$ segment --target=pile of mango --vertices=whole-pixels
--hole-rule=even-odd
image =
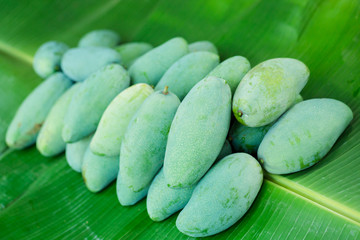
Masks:
[[[217,49],[210,41],[200,41],[189,44],[181,36],[171,39],[155,48],[147,43],[139,42],[120,44],[120,36],[112,30],[95,30],[82,37],[77,47],[71,49],[64,43],[53,41],[43,44],[35,54],[33,65],[36,74],[45,79],[22,103],[7,131],[6,142],[10,148],[22,149],[35,144],[42,155],[49,157],[65,152],[69,167],[81,173],[88,189],[93,192],[99,192],[116,179],[116,190],[120,205],[134,205],[147,195],[147,210],[152,221],[162,221],[181,209],[176,222],[177,229],[190,236],[199,237],[209,236],[225,230],[242,218],[251,206],[260,190],[263,180],[263,169],[272,174],[287,174],[303,170],[315,164],[326,155],[353,118],[353,113],[347,105],[335,99],[312,99],[303,101],[300,94],[309,79],[309,68],[299,60],[288,58],[269,59],[251,68],[249,61],[241,56],[235,56],[220,62]]]

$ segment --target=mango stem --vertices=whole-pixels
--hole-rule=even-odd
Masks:
[[[163,92],[164,95],[167,95],[169,93],[168,88],[168,86],[165,86]]]

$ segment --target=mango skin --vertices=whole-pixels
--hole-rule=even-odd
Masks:
[[[151,44],[143,42],[133,42],[131,43],[127,43],[116,47],[115,49],[120,55],[122,60],[122,64],[125,68],[129,68],[135,61],[138,58],[143,55],[147,52],[154,48]]]
[[[263,166],[268,172],[276,174],[286,174],[296,172],[310,167],[322,159],[329,151],[339,137],[349,124],[353,118],[353,114],[350,108],[345,104],[337,100],[323,98],[325,99],[311,99],[297,104],[288,111],[273,125],[265,136],[258,149],[258,155],[260,162],[263,162]]]
[[[178,96],[181,101],[191,89],[200,81],[213,69],[219,64],[219,56],[215,54],[208,52],[201,51],[203,52],[198,52],[190,53],[181,58],[172,65],[166,72],[156,86],[154,90],[162,90],[166,86],[168,86],[171,92],[172,92]]]
[[[72,99],[73,94],[79,89],[80,83],[74,85],[69,89],[58,99],[54,105],[46,118],[37,138],[36,144],[37,148],[42,155],[48,157],[54,156],[64,151],[66,144],[63,140],[62,135],[62,130],[63,128],[65,115]]]
[[[40,77],[45,78],[49,77],[49,76],[55,72],[60,70],[61,58],[62,60],[63,55],[69,48],[66,44],[61,42],[55,41],[50,41],[41,45],[34,55],[33,66],[33,67],[35,71]]]
[[[225,141],[221,150],[219,154],[216,159],[216,161],[220,160],[227,156],[228,155],[232,154],[232,149],[231,145],[228,140],[225,140]]]
[[[235,92],[233,99],[233,112],[237,120],[244,125],[251,127],[259,127],[264,126],[272,122],[282,115],[293,103],[296,97],[306,84],[309,76],[309,71],[305,64],[295,59],[287,58],[277,58],[268,60],[257,65],[247,73],[241,81]]]
[[[65,142],[70,143],[78,141],[95,131],[103,113],[112,100],[122,91],[130,85],[130,78],[126,70],[121,66],[117,64],[110,64],[89,76],[90,77],[80,84],[82,85],[74,95],[65,117],[62,135]]]
[[[224,79],[230,87],[233,95],[241,80],[242,80],[245,75],[251,68],[250,62],[244,57],[240,56],[235,56],[230,58],[229,58],[222,62],[214,69],[207,75],[209,76],[213,76],[218,77]]]
[[[196,41],[198,42],[194,42],[190,44],[189,45],[189,51],[192,52],[205,51],[213,53],[217,55],[218,55],[218,51],[216,47],[212,42],[208,41]]]
[[[85,153],[89,146],[91,140],[94,134],[90,134],[90,135],[76,142],[66,144],[66,159],[68,164],[73,170],[77,172],[81,172],[82,170],[82,166]]]
[[[207,77],[194,86],[180,105],[172,123],[168,137],[164,163],[164,174],[167,182],[170,187],[177,188],[189,187],[197,183],[198,181],[206,172],[211,166],[220,152],[225,141],[229,128],[231,113],[231,90],[224,80],[216,77]]]
[[[187,42],[182,38],[178,37],[169,40],[161,45],[149,51],[137,59],[132,65],[129,69],[129,73],[132,79],[132,84],[145,83],[150,85],[155,86],[166,71],[171,65],[183,56],[189,52]]]
[[[113,48],[114,47],[119,43],[121,39],[119,35],[119,34],[114,31],[106,29],[101,29],[99,30],[95,30],[88,33],[83,36],[80,40],[78,46],[81,47],[89,47],[96,46]]]
[[[119,54],[114,50],[109,48],[103,47],[84,47],[80,48],[74,48],[67,51],[64,55],[61,62],[61,67],[65,75],[75,81],[83,81],[89,77],[93,73],[112,63],[121,63],[121,58]]]
[[[134,115],[148,96],[153,93],[153,89],[148,84],[137,84],[128,88],[115,97],[106,109],[101,118],[100,122],[93,138],[90,144],[91,151],[97,155],[110,157],[119,155],[122,141],[130,121]]]
[[[263,179],[263,174],[260,164],[250,155],[243,153],[236,153],[226,157],[219,162],[204,176],[196,187],[188,203],[178,216],[176,223],[177,228],[185,234],[194,237],[200,237],[211,236],[227,229],[239,220],[249,209],[256,197],[261,187]]]
[[[124,183],[133,191],[138,192],[149,186],[152,180],[161,167],[164,159],[168,133],[173,119],[180,102],[177,96],[169,92],[158,91],[149,96],[143,103],[131,120],[127,128],[125,135],[121,144],[120,156],[121,160],[120,163],[121,175]]]
[[[16,113],[6,133],[6,142],[9,147],[17,149],[22,149],[35,143],[39,131],[52,107],[61,95],[72,85],[72,81],[63,74],[61,73],[54,73],[31,92],[22,103]]]
[[[118,178],[117,176],[116,186],[117,196],[119,201],[122,206],[130,206],[135,204],[145,197],[147,195],[149,188],[149,186],[138,192],[135,192],[128,188],[126,184],[123,183],[121,175],[119,170]]]
[[[112,157],[100,156],[96,155],[91,152],[90,148],[87,148],[84,157],[82,168],[82,176],[84,180],[85,184],[89,191],[94,192],[98,192],[102,190],[112,182],[116,179],[119,169],[119,156]]]
[[[6,132],[8,124],[8,123],[1,119],[0,120],[0,153],[2,153],[7,147],[5,140],[6,136]]]

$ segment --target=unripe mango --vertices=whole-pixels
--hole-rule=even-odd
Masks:
[[[178,37],[169,40],[161,45],[151,50],[140,57],[133,63],[129,70],[130,75],[132,79],[132,84],[142,83],[146,83],[150,85],[155,86],[166,71],[171,65],[183,56],[189,52],[187,42],[182,38]]]
[[[120,153],[120,147],[127,128],[130,121],[134,115],[148,96],[153,93],[153,89],[148,84],[137,84],[128,88],[115,97],[105,111],[101,118],[100,122],[90,145],[91,151],[98,155],[105,156],[118,156]]]
[[[233,98],[233,112],[237,120],[244,125],[251,127],[257,127],[264,126],[272,122],[282,115],[293,103],[296,97],[306,84],[309,76],[309,71],[305,64],[295,59],[287,58],[277,58],[268,60],[259,64],[249,71],[244,77],[237,88]]]
[[[80,39],[79,43],[79,47],[89,47],[96,46],[113,48],[114,47],[120,42],[120,38],[119,34],[114,31],[105,29],[100,29],[102,30],[94,30],[86,34]]]
[[[297,104],[288,111],[273,125],[265,136],[258,149],[258,156],[264,167],[268,172],[276,174],[286,174],[296,172],[310,167],[319,161],[327,154],[343,131],[344,131],[353,118],[353,114],[350,108],[345,104],[337,100],[323,98],[325,99],[311,99]]]
[[[196,41],[198,42],[194,42],[190,44],[189,45],[189,51],[192,52],[203,51],[212,52],[210,53],[218,54],[218,51],[216,47],[212,42],[208,41]]]
[[[232,148],[228,140],[225,140],[225,141],[221,150],[219,154],[216,159],[216,161],[220,160],[228,155],[232,154]]]
[[[244,57],[239,56],[235,56],[230,58],[229,58],[222,62],[214,69],[207,75],[209,76],[213,76],[218,77],[224,79],[230,87],[233,95],[240,82],[245,75],[250,69],[251,67],[249,61]]]
[[[112,63],[121,63],[121,58],[119,54],[114,50],[109,48],[103,47],[84,47],[80,48],[74,48],[67,51],[64,55],[61,62],[61,67],[65,75],[75,81],[83,81],[89,77],[93,73]]]
[[[63,140],[62,135],[62,131],[64,123],[64,118],[74,93],[79,89],[81,83],[79,83],[74,85],[63,94],[56,102],[49,113],[38,135],[36,144],[37,148],[41,154],[48,157],[57,155],[65,150],[66,143]]]
[[[181,101],[189,91],[213,69],[219,64],[219,59],[218,55],[208,52],[201,51],[203,52],[198,52],[190,53],[181,58],[172,65],[165,73],[159,82],[156,86],[155,90],[162,90],[166,86],[168,86],[172,93],[178,96]]]
[[[49,77],[49,76],[55,72],[60,70],[61,58],[62,60],[63,55],[69,48],[66,44],[61,42],[55,41],[51,41],[43,44],[40,47],[36,52],[34,56],[33,65],[33,67],[35,71],[40,77],[45,78]]]
[[[214,235],[228,228],[238,221],[248,210],[257,196],[263,181],[263,175],[261,167],[257,161],[250,155],[243,153],[236,153],[226,157],[213,166],[205,176],[201,180],[195,188],[191,197],[188,203],[178,216],[176,223],[177,228],[185,234],[194,237],[202,237]]]
[[[37,88],[30,93],[20,106],[15,115],[6,133],[6,142],[9,147],[17,149],[22,149],[35,143],[39,131],[52,107],[61,95],[72,85],[72,81],[63,74],[61,73],[54,73],[37,87]]]
[[[66,144],[66,159],[69,165],[73,170],[77,172],[81,172],[84,156],[87,149],[94,134],[90,134],[90,135],[76,142]]]
[[[123,44],[115,48],[116,51],[120,54],[122,62],[122,64],[125,68],[129,68],[134,62],[135,60],[149,51],[153,48],[153,46],[147,43],[141,42],[133,42],[129,43]]]
[[[140,191],[149,185],[154,177],[161,167],[163,163],[168,133],[173,119],[180,102],[177,96],[166,90],[156,92],[149,96],[143,103],[130,122],[121,145],[120,158],[120,169],[123,182],[132,190],[136,192]]]
[[[149,188],[149,185],[141,191],[137,192],[132,191],[130,188],[128,188],[126,184],[123,183],[121,175],[119,170],[119,173],[117,177],[116,186],[117,196],[119,201],[122,206],[130,206],[135,204],[146,196]]]
[[[172,123],[169,133],[164,163],[164,174],[168,184],[170,187],[179,188],[186,187],[194,185],[206,172],[214,162],[222,148],[229,128],[231,113],[231,90],[224,80],[216,77],[207,77],[194,86],[180,105]]]
[[[109,104],[120,92],[129,86],[130,82],[130,78],[126,70],[121,66],[117,64],[111,64],[104,67],[91,75],[87,80],[83,82],[78,90],[74,95],[65,117],[62,135],[65,142],[70,143],[78,141],[95,131],[102,115]]]

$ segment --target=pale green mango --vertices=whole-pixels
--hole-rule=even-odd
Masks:
[[[149,51],[137,59],[132,65],[129,70],[130,75],[132,79],[132,84],[142,83],[146,83],[150,85],[155,86],[166,71],[172,64],[185,55],[189,52],[187,42],[182,38],[178,37],[169,40],[161,45]]]
[[[213,69],[219,64],[219,56],[215,54],[208,52],[202,52],[198,52],[190,53],[181,58],[172,65],[165,73],[161,79],[156,86],[154,90],[162,90],[166,86],[168,86],[172,93],[176,94],[181,101],[189,91]]]
[[[146,99],[131,120],[125,134],[121,144],[120,159],[120,169],[123,182],[132,190],[136,192],[140,191],[149,185],[154,177],[161,167],[164,159],[168,133],[173,119],[180,102],[177,96],[166,90],[160,91],[154,93]]]
[[[170,187],[179,188],[192,186],[202,177],[211,166],[220,152],[225,141],[229,128],[231,113],[231,90],[224,80],[216,77],[207,77],[194,86],[180,105],[172,123],[169,133],[164,163],[164,174],[168,184]]]
[[[54,73],[30,93],[19,107],[6,133],[6,142],[9,147],[17,149],[22,149],[35,143],[39,131],[52,107],[61,95],[72,85],[72,81],[63,74],[61,73]]]
[[[137,84],[128,88],[115,97],[105,111],[101,118],[100,122],[90,145],[91,151],[97,155],[106,156],[116,156],[120,154],[120,147],[127,128],[130,121],[134,115],[148,96],[153,93],[153,89],[148,84]]]
[[[245,75],[250,69],[251,67],[250,63],[245,57],[239,56],[235,56],[230,58],[229,58],[222,62],[214,69],[207,75],[209,76],[213,76],[218,77],[224,79],[230,87],[233,95],[240,82]]]
[[[120,38],[119,34],[114,31],[105,29],[100,29],[102,30],[94,30],[84,35],[80,40],[78,46],[81,47],[90,47],[94,46],[107,47],[112,48],[119,44],[121,38]]]
[[[127,185],[123,183],[121,175],[119,170],[119,173],[117,177],[116,186],[117,196],[119,201],[122,206],[130,206],[135,204],[146,196],[149,188],[149,186],[138,192],[134,192],[134,191],[127,187]]]
[[[129,86],[130,82],[130,78],[126,70],[121,66],[117,64],[111,64],[104,67],[91,75],[83,82],[78,90],[74,95],[65,117],[63,130],[62,132],[62,136],[65,142],[70,143],[78,141],[95,131],[102,115],[109,104],[119,93]]]
[[[47,157],[54,156],[64,151],[66,144],[63,140],[62,135],[62,131],[64,123],[64,118],[74,93],[80,88],[80,83],[74,85],[69,89],[58,99],[54,105],[46,118],[37,138],[36,144],[37,148],[41,154]]]
[[[34,56],[33,65],[33,67],[35,71],[40,77],[45,78],[49,77],[52,74],[57,71],[60,71],[60,68],[61,60],[64,54],[69,48],[66,44],[61,42],[55,41],[52,41],[42,44],[36,52]]]
[[[297,104],[288,111],[273,125],[265,136],[258,149],[258,157],[263,166],[268,172],[276,174],[286,174],[296,172],[310,167],[319,161],[327,154],[341,134],[349,124],[353,118],[353,114],[350,108],[345,104],[339,101],[332,99],[311,99]]]
[[[96,155],[92,153],[89,147],[88,147],[85,153],[82,168],[82,176],[84,180],[86,187],[92,192],[98,192],[102,190],[107,186],[113,181],[115,180],[119,170],[119,157],[117,156],[112,157],[100,156]]]
[[[112,63],[121,63],[121,58],[119,54],[113,49],[104,47],[83,47],[79,48],[74,48],[67,51],[64,55],[61,62],[61,67],[65,75],[75,81],[83,81],[89,77],[93,73],[99,70]]]
[[[201,180],[195,188],[191,197],[188,203],[178,216],[176,223],[177,228],[185,234],[194,237],[204,237],[213,235],[225,230],[230,227],[243,217],[250,207],[255,199],[261,187],[263,179],[263,173],[260,165],[252,156],[245,153],[235,153],[224,158],[209,170],[209,171]]]
[[[307,82],[309,75],[309,71],[305,64],[295,59],[287,58],[277,58],[268,60],[259,64],[249,71],[244,77],[237,88],[233,98],[233,112],[237,120],[244,125],[251,127],[257,127],[264,126],[274,121],[286,111],[293,103],[295,99]]]
[[[212,42],[208,41],[196,41],[198,42],[194,42],[190,44],[189,45],[189,51],[192,52],[203,51],[212,52],[210,53],[218,54],[218,51],[216,47]]]
[[[149,51],[154,47],[148,43],[140,42],[132,42],[130,43],[123,44],[121,45],[116,47],[115,49],[120,55],[121,56],[122,64],[124,67],[128,68],[133,64],[135,60]]]
[[[67,162],[72,169],[77,172],[81,172],[84,156],[87,149],[94,134],[90,134],[90,135],[76,142],[72,143],[67,143],[66,146],[66,158]]]

